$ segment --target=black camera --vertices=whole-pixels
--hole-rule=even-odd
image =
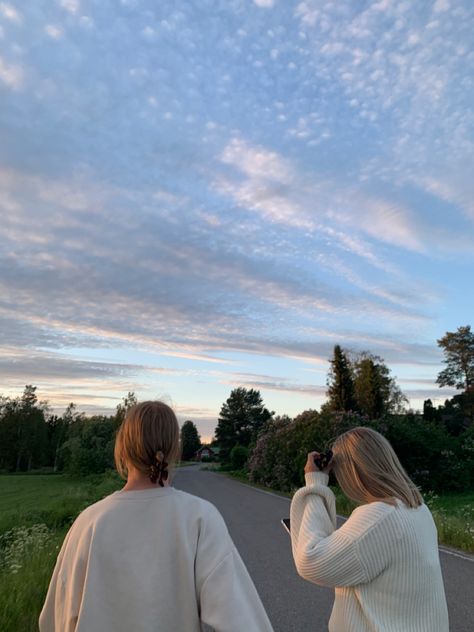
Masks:
[[[333,453],[330,449],[326,451],[319,454],[319,456],[314,456],[314,461],[315,465],[320,469],[318,470],[323,470],[327,467],[333,456]]]

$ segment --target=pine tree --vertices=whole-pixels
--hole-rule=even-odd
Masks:
[[[216,439],[220,447],[220,456],[223,461],[228,461],[233,447],[238,444],[247,447],[267,425],[274,413],[270,412],[264,407],[260,392],[256,390],[240,387],[232,390],[230,396],[222,406],[215,433]]]
[[[354,386],[351,366],[346,354],[339,345],[335,345],[333,355],[333,359],[329,361],[331,365],[328,378],[328,389],[327,394],[329,399],[327,407],[331,410],[338,411],[350,411],[355,410]]]
[[[196,426],[193,421],[187,419],[183,424],[181,431],[182,460],[189,460],[193,458],[201,446],[201,440]]]
[[[388,383],[380,364],[376,364],[373,358],[369,357],[364,357],[357,362],[355,370],[355,393],[358,410],[372,419],[376,419],[381,417],[385,411],[385,404],[388,394]]]

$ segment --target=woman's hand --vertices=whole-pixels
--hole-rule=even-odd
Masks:
[[[316,465],[313,458],[321,456],[319,452],[314,451],[309,453],[308,454],[307,461],[305,465],[304,471],[305,473],[322,471],[328,475],[332,467],[332,459],[324,469],[320,470]]]

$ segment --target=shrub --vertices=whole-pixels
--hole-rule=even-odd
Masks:
[[[233,470],[239,470],[243,469],[247,462],[249,454],[249,450],[247,447],[239,445],[235,445],[232,449],[230,453],[230,464]]]

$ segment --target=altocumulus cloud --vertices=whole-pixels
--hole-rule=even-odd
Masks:
[[[228,2],[216,13],[215,3],[131,2],[93,4],[76,0],[0,5],[0,87],[2,108],[0,158],[0,306],[3,384],[14,393],[27,381],[43,381],[52,399],[62,404],[71,391],[85,404],[87,395],[103,388],[104,405],[131,388],[144,395],[169,392],[179,409],[211,422],[232,380],[259,386],[282,412],[298,412],[293,400],[286,411],[284,393],[300,393],[302,407],[322,401],[324,373],[313,386],[306,379],[313,361],[326,362],[336,341],[356,349],[369,348],[396,366],[399,378],[413,379],[417,369],[433,381],[441,359],[434,342],[445,330],[463,323],[473,306],[464,289],[470,278],[473,233],[472,180],[469,170],[473,155],[470,66],[472,62],[473,8],[471,2],[410,4],[387,0],[359,3]],[[276,362],[273,376],[261,369]]]

